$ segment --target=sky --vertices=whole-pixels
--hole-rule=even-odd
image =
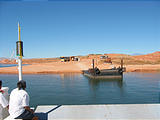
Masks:
[[[21,30],[21,39],[24,45],[24,58],[50,58],[64,56],[82,55],[93,54],[115,53],[130,54],[139,53],[144,54],[151,53],[156,51],[160,51],[160,1],[156,0],[150,1],[152,0],[128,0],[130,1],[124,0],[110,0],[106,1],[102,0],[98,1],[99,0],[75,0],[62,0],[58,1],[54,0],[46,1],[48,0],[42,0],[38,1],[32,0],[15,1],[7,0],[9,1],[0,0],[0,57],[8,57],[6,58],[16,57],[15,53],[16,47],[16,41],[18,41],[18,21],[20,22]]]

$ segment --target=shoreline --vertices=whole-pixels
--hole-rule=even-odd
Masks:
[[[45,63],[37,64],[32,64],[24,66],[22,70],[23,74],[64,74],[71,73],[78,74],[82,74],[83,69],[84,70],[89,70],[87,69],[92,68],[92,65],[87,62],[83,62],[84,61],[80,62],[66,62],[68,63],[62,62]],[[154,65],[148,64],[144,64],[146,65],[127,65],[123,66],[126,67],[126,73],[129,72],[160,72],[160,64]],[[18,74],[18,70],[17,66],[13,66],[11,67],[1,67],[0,70],[0,74]],[[97,66],[100,69],[110,69],[111,65],[109,64],[102,64]],[[119,67],[118,63],[115,67]]]
[[[49,74],[83,74],[83,72],[40,72],[36,73],[22,73],[25,75],[30,75],[28,74],[32,75],[36,75],[37,73],[37,75],[44,74],[42,75]],[[8,75],[6,74],[11,75],[13,74],[13,75],[17,74],[18,76],[18,72],[14,73],[16,72],[0,72],[0,74],[3,74],[6,75],[4,74]]]
[[[23,73],[23,75],[48,75],[61,74],[84,74],[81,72],[42,72],[40,73]],[[145,71],[146,70],[142,71],[136,71],[128,72],[124,72],[124,74],[127,73],[160,73],[160,71],[159,70],[155,71],[151,70]],[[13,71],[13,73],[1,72],[0,71],[0,75],[18,75],[18,73],[14,73]]]
[[[61,62],[60,58],[39,58],[27,59],[23,59],[23,66],[22,70],[23,74],[53,74],[72,73],[82,73],[83,70],[87,70],[90,68],[92,68],[92,60],[95,59],[95,63],[94,65],[100,69],[110,69],[114,67],[120,67],[121,65],[121,60],[123,57],[123,66],[126,67],[126,72],[160,72],[160,51],[158,51],[156,52],[144,55],[139,55],[135,56],[124,54],[103,54],[105,55],[100,54],[90,54],[86,56],[77,56],[79,59],[79,61],[72,61],[72,60],[68,62]],[[0,67],[0,74],[18,74],[18,70],[17,66],[14,66],[10,67]],[[9,64],[17,64],[16,61],[17,60],[2,59],[0,62],[0,64],[4,64],[5,65],[4,63]],[[104,55],[109,57],[110,58],[112,62],[107,62],[105,58],[105,60],[100,57]]]

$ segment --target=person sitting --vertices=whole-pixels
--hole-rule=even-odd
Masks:
[[[2,81],[0,79],[0,105],[4,108],[8,107],[7,108],[9,107],[8,102],[5,98],[3,94],[5,92],[1,89],[2,87]]]
[[[26,89],[26,82],[23,80],[19,81],[17,84],[17,88],[16,88],[13,90],[12,91],[10,95],[9,108],[9,112],[11,117],[15,119],[22,119],[26,120],[24,119],[31,120],[38,120],[38,117],[35,116],[34,111],[30,109],[29,104],[29,96],[25,89]]]

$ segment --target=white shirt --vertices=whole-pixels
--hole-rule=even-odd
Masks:
[[[2,106],[4,108],[8,106],[8,102],[5,98],[1,92],[0,93],[0,103]]]
[[[13,118],[15,118],[21,115],[25,110],[24,106],[25,108],[25,106],[29,106],[29,97],[28,93],[24,90],[18,90],[18,88],[17,88],[13,90],[12,91],[10,95],[9,108],[9,109],[10,116]]]

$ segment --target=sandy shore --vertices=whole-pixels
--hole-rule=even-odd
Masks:
[[[107,63],[102,59],[99,58],[103,55],[101,54],[88,54],[90,55],[82,56],[78,56],[78,57],[80,61],[60,62],[60,59],[58,58],[41,58],[27,59],[23,59],[23,64],[28,64],[30,65],[23,66],[23,74],[43,74],[62,73],[82,73],[82,70],[86,70],[90,68],[92,68],[92,59],[96,60],[95,61],[95,66],[96,66],[101,69],[107,69],[112,67],[114,66],[110,64],[112,63]],[[126,72],[160,72],[160,51],[158,51],[156,52],[144,55],[139,55],[135,56],[123,54],[103,54],[110,58],[115,67],[119,67],[121,63],[121,59],[123,59],[124,67],[126,67]],[[18,70],[17,67],[8,67],[4,68],[0,68],[0,74],[18,74]],[[0,63],[3,64],[17,64],[15,58],[14,60],[4,59],[0,59]]]
[[[160,64],[153,65],[147,64],[143,65],[127,65],[126,68],[127,71],[125,72],[160,72]]]
[[[23,74],[39,74],[46,73],[44,74],[51,73],[69,73],[67,72],[76,73],[81,73],[82,70],[88,69],[88,67],[84,64],[86,63],[76,62],[54,62],[52,63],[47,63],[35,64],[23,66]],[[0,74],[17,74],[18,72],[18,71],[17,67],[3,67],[5,68],[0,68]]]
[[[44,63],[40,63],[34,64],[23,66],[23,74],[47,74],[64,73],[82,73],[82,70],[88,70],[86,69],[91,68],[91,64],[90,61],[83,61],[79,62],[75,61],[76,62],[58,62]],[[155,71],[160,72],[160,64],[153,65],[149,64],[144,64],[146,65],[125,65],[126,69],[126,72],[151,72]],[[3,67],[5,68],[0,68],[0,74],[18,74],[18,70],[17,67]],[[97,66],[101,69],[104,69],[111,68],[111,65],[109,64],[102,64],[100,65]],[[117,67],[120,65],[114,65]]]

